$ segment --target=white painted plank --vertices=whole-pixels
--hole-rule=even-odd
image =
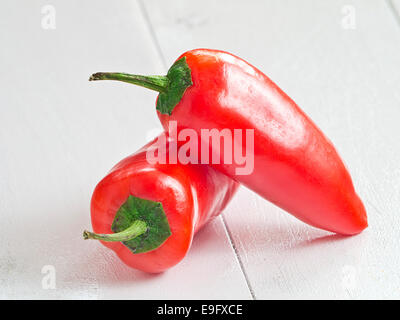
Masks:
[[[334,142],[349,168],[356,186],[368,210],[370,227],[362,234],[351,238],[344,238],[314,229],[298,221],[247,190],[242,189],[231,205],[232,210],[225,217],[254,292],[257,298],[400,298],[400,260],[398,255],[400,220],[399,212],[400,194],[399,145],[400,127],[398,123],[400,116],[400,30],[386,1],[316,1],[242,1],[192,1],[176,0],[167,2],[153,0],[145,2],[148,13],[166,60],[170,63],[185,50],[204,47],[226,50],[245,58],[265,72],[300,105]],[[355,26],[351,29],[351,11],[355,9]]]
[[[153,93],[118,83],[90,83],[86,80],[92,72],[103,70],[119,70],[141,72],[162,73],[163,69],[138,3],[134,1],[7,1],[0,4],[0,89],[0,210],[2,219],[0,233],[0,298],[72,298],[133,298],[138,299],[161,298],[250,298],[250,294],[222,222],[218,219],[202,231],[196,239],[187,259],[177,267],[161,275],[149,275],[127,268],[108,250],[95,242],[83,242],[81,234],[83,229],[90,227],[89,204],[91,193],[95,185],[115,163],[144,144],[152,129],[161,127],[156,116]],[[56,9],[56,30],[41,29],[42,8],[50,3]],[[53,265],[56,271],[56,290],[43,290],[41,269],[46,265]]]

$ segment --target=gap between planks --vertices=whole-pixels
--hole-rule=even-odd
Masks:
[[[143,16],[148,29],[149,29],[150,34],[157,51],[162,63],[166,73],[167,69],[168,71],[168,66],[166,62],[166,60],[163,54],[161,47],[154,30],[153,28],[149,17],[145,6],[142,0],[137,0],[142,14]]]
[[[385,0],[386,3],[389,8],[389,9],[392,13],[399,27],[400,27],[400,18],[399,13],[396,9],[395,4],[394,6],[393,0]]]
[[[241,271],[243,275],[248,288],[250,293],[253,300],[257,300],[253,289],[251,285],[247,274],[244,268],[244,266],[239,254],[236,246],[233,240],[231,232],[226,222],[223,214],[221,214],[220,217],[231,246],[233,250]],[[151,23],[150,19],[145,6],[142,0],[137,0],[142,14],[154,44],[165,70],[169,70],[163,53],[161,47]]]

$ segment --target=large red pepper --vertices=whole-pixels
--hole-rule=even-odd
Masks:
[[[92,196],[91,207],[92,226],[95,233],[84,231],[84,239],[98,239],[107,247],[115,251],[121,260],[131,267],[153,273],[163,271],[177,264],[186,254],[191,244],[194,235],[203,225],[222,211],[234,194],[238,186],[236,182],[210,167],[205,165],[161,164],[150,164],[146,157],[146,153],[154,147],[155,140],[132,155],[119,162],[110,172],[96,187]],[[170,139],[166,139],[167,143],[165,151],[168,154]]]
[[[237,164],[224,164],[221,151],[220,164],[212,164],[213,167],[233,178],[308,224],[331,231],[343,234],[357,234],[367,227],[366,211],[360,199],[356,193],[350,176],[338,153],[331,142],[299,107],[281,89],[259,70],[245,61],[231,54],[216,50],[198,49],[187,52],[180,56],[168,72],[167,76],[141,76],[117,73],[97,73],[92,76],[90,80],[119,80],[143,86],[160,92],[157,101],[158,115],[164,127],[167,131],[170,121],[177,121],[178,131],[188,128],[193,129],[201,136],[201,129],[254,129],[254,170],[249,175],[238,175],[235,170],[242,166]]]

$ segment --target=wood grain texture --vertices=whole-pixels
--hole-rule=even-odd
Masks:
[[[89,205],[92,189],[114,164],[143,145],[149,136],[161,128],[155,113],[154,93],[119,83],[88,83],[90,73],[107,70],[157,74],[165,71],[154,45],[140,7],[136,1],[51,1],[56,11],[56,30],[41,29],[42,9],[50,1],[6,1],[0,2],[0,71],[0,209],[2,220],[0,227],[0,298],[68,299],[77,298],[105,298],[109,299],[124,298],[147,299],[152,298],[181,299],[202,298],[252,298],[221,219],[217,219],[201,232],[195,240],[187,259],[175,268],[161,275],[149,275],[127,268],[108,250],[97,243],[82,240],[82,230],[90,227]],[[44,265],[53,265],[56,271],[56,290],[44,290],[41,285],[44,275],[41,271]]]
[[[167,2],[153,0],[145,2],[150,21],[166,61],[170,64],[184,51],[200,47],[223,49],[245,58],[265,72],[300,105],[334,142],[352,174],[355,185],[367,208],[370,227],[361,235],[345,238],[311,228],[243,188],[233,202],[224,216],[246,274],[256,298],[354,298],[400,298],[400,260],[399,256],[400,150],[399,144],[400,130],[400,28],[388,3],[384,1],[310,1],[254,1],[247,3],[240,1],[192,1],[176,0]],[[355,12],[355,28],[348,28],[348,12]]]

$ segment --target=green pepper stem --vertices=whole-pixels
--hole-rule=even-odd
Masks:
[[[124,230],[120,232],[111,234],[98,234],[85,230],[83,233],[83,237],[85,240],[89,239],[93,239],[112,242],[118,242],[127,241],[135,238],[146,232],[148,228],[146,222],[139,220],[135,220],[131,226]]]
[[[121,73],[104,72],[100,72],[94,74],[90,76],[89,81],[106,80],[113,80],[125,82],[137,85],[159,92],[163,92],[166,90],[169,83],[169,79],[165,76],[146,76]]]

